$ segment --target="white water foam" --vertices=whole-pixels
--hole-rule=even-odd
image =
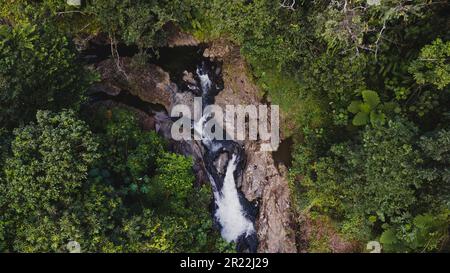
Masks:
[[[204,145],[210,149],[211,149],[212,141],[211,136],[207,135],[209,134],[204,134],[203,127],[204,129],[204,125],[207,120],[209,115],[204,115],[196,122],[194,122],[194,127],[193,125],[194,131],[194,132],[201,140]]]
[[[254,228],[253,223],[246,218],[239,200],[239,196],[236,187],[233,174],[236,169],[236,155],[233,155],[228,164],[223,186],[220,194],[216,192],[214,193],[215,197],[215,201],[218,207],[215,214],[222,227],[221,234],[224,239],[230,242],[233,241],[237,241],[238,237],[243,234],[249,235],[254,232]]]
[[[212,83],[208,75],[209,74],[202,74],[198,68],[196,72],[200,79],[201,86],[203,93],[208,92],[211,88]]]

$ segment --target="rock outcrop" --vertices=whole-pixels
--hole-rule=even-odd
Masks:
[[[258,252],[296,252],[295,237],[292,229],[289,187],[285,168],[276,168],[271,152],[260,152],[261,141],[244,141],[247,158],[247,162],[240,187],[246,198],[250,201],[259,201],[259,214],[256,222],[256,226],[259,243]],[[224,41],[216,41],[205,51],[204,56],[223,61],[223,71],[224,89],[215,98],[216,104],[223,106],[229,104],[233,105],[244,104],[250,104],[257,105],[261,104],[261,94],[258,88],[247,74],[248,69],[245,62],[239,53],[239,49]]]
[[[169,47],[186,46],[196,46],[200,43],[196,38],[191,35],[187,33],[182,32],[180,28],[174,24],[170,22],[164,26],[164,29],[167,33],[167,44]]]
[[[96,71],[100,74],[101,82],[93,87],[96,91],[101,91],[114,96],[119,94],[123,90],[127,90],[133,95],[137,96],[143,101],[155,104],[159,104],[164,106],[167,112],[170,110],[172,102],[177,86],[171,82],[169,74],[159,67],[155,65],[138,66],[133,64],[131,58],[121,58],[118,64],[116,60],[109,59],[98,63],[95,67]],[[117,68],[119,64],[120,70]]]
[[[130,70],[128,77],[128,81],[130,82],[130,93],[137,96],[142,100],[146,102],[161,104],[169,111],[171,107],[172,97],[178,87],[173,83],[171,83],[169,74],[159,67],[155,65],[148,65],[144,67],[134,68],[126,64],[124,68],[125,71]],[[133,69],[139,69],[139,71],[133,71]]]
[[[229,56],[233,47],[233,46],[228,43],[227,41],[223,40],[218,40],[211,44],[211,46],[205,49],[203,55],[204,57],[214,59],[221,61],[222,61],[225,56]]]

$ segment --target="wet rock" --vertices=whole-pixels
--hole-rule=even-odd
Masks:
[[[119,94],[123,90],[128,89],[128,84],[125,78],[118,72],[117,67],[115,63],[112,59],[108,59],[100,62],[94,65],[93,69],[100,75],[100,82],[93,85],[90,89],[90,93],[102,92],[115,96]]]
[[[263,190],[266,185],[268,181],[275,173],[273,167],[270,163],[269,153],[259,151],[258,143],[245,142],[245,148],[247,152],[247,165],[244,172],[243,177],[241,188],[247,199],[251,201],[258,199],[262,197]]]
[[[116,96],[120,94],[121,90],[122,89],[118,86],[114,85],[109,82],[105,82],[103,83],[98,83],[94,84],[89,88],[89,92],[93,94],[96,93],[100,92],[105,93],[111,96]]]
[[[228,154],[226,153],[221,153],[216,159],[213,164],[214,164],[214,166],[218,171],[219,174],[225,174],[226,170],[226,168],[228,160]]]
[[[196,82],[194,78],[194,76],[192,72],[184,71],[183,70],[183,75],[182,80],[189,84],[196,84]]]
[[[145,114],[145,117],[143,114],[142,118],[139,117],[140,115],[138,114],[138,122],[139,120],[142,127],[144,129],[142,130],[149,131],[155,130],[155,121],[153,117],[153,116],[148,115],[145,113],[141,111],[138,112]]]
[[[295,239],[295,235],[292,226],[292,217],[290,203],[290,195],[286,172],[282,173],[274,172],[276,169],[272,160],[269,170],[267,174],[266,182],[261,195],[261,199],[259,216],[257,222],[257,231],[260,242],[258,249],[259,252],[271,253],[276,252],[296,252]]]
[[[190,92],[181,92],[183,93],[178,93],[174,94],[173,101],[173,105],[177,105],[179,104],[188,106],[192,114],[194,113],[194,107],[193,109],[195,95]]]
[[[248,105],[260,105],[262,100],[261,92],[248,75],[248,69],[246,64],[240,55],[239,48],[234,47],[224,56],[223,63],[223,69],[222,74],[224,82],[224,88],[216,97],[216,103],[222,106],[228,105],[237,105],[241,104]],[[211,47],[215,48],[215,43],[213,43]]]
[[[168,117],[166,113],[164,113],[158,112],[160,113],[155,113],[155,128],[156,132],[160,134],[163,137],[168,140],[172,140],[171,133],[171,127],[173,123],[169,116]]]
[[[175,84],[171,83],[170,80],[169,74],[159,67],[155,65],[150,65],[143,67],[138,70],[130,69],[131,71],[128,76],[128,80],[130,84],[130,93],[137,96],[142,100],[148,102],[161,104],[166,107],[167,112],[171,107],[172,99],[172,95],[175,94],[177,88]]]

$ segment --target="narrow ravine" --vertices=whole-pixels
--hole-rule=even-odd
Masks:
[[[195,132],[201,136],[201,142],[205,149],[204,162],[207,169],[208,175],[214,194],[214,217],[221,229],[221,235],[227,241],[232,242],[236,242],[239,250],[243,251],[256,252],[257,246],[257,237],[255,232],[254,221],[255,217],[252,206],[238,189],[236,185],[237,179],[241,179],[242,174],[245,163],[245,152],[239,144],[233,141],[225,140],[216,140],[207,135],[203,130],[207,121],[212,117],[206,112],[194,125]],[[201,92],[203,110],[206,106],[214,103],[214,98],[220,91],[220,85],[213,81],[220,76],[220,68],[214,67],[213,63],[203,60],[196,70],[196,82],[197,86],[188,86],[187,90],[181,90],[191,92],[200,88]],[[213,164],[221,154],[226,154],[227,160],[224,174],[219,171],[217,167]],[[223,128],[214,128],[220,130]]]
[[[242,181],[243,174],[246,162],[246,154],[242,144],[227,140],[216,140],[203,133],[203,129],[207,121],[213,117],[204,114],[198,121],[192,120],[192,132],[202,137],[200,141],[186,141],[175,144],[170,135],[170,126],[175,119],[168,116],[170,109],[161,105],[145,101],[127,90],[123,90],[117,95],[109,95],[101,91],[91,93],[90,103],[105,101],[111,101],[138,109],[150,115],[155,119],[157,126],[156,130],[173,144],[179,148],[174,150],[185,155],[194,157],[197,161],[194,168],[196,173],[201,168],[206,175],[202,176],[197,174],[197,180],[210,183],[213,193],[214,202],[212,208],[212,215],[215,227],[219,228],[222,236],[227,242],[235,242],[239,252],[257,252],[258,242],[255,225],[257,207],[248,201],[237,186],[238,181]],[[201,55],[202,49],[194,47],[185,47],[173,49],[165,49],[161,57],[165,62],[158,59],[157,63],[170,74],[170,81],[176,84],[176,88],[166,91],[171,93],[173,106],[179,102],[174,97],[185,97],[190,96],[201,97],[202,103],[202,110],[209,105],[214,104],[215,97],[223,88],[223,83],[220,62],[213,62]],[[97,62],[106,58],[102,47]],[[191,81],[186,81],[183,77],[187,73],[193,76]],[[175,59],[181,57],[184,50],[189,57],[184,56],[178,63]],[[221,168],[216,164],[220,157],[222,161]],[[131,50],[127,50],[125,56],[133,55]],[[217,131],[223,128],[216,128]],[[202,147],[197,149],[192,147]]]

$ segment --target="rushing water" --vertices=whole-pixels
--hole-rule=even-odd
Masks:
[[[250,236],[255,232],[253,224],[249,219],[245,217],[245,213],[240,203],[238,192],[235,184],[234,173],[237,167],[236,160],[236,155],[233,154],[231,159],[228,164],[222,189],[220,192],[216,191],[214,195],[217,208],[215,216],[221,224],[222,228],[221,233],[224,239],[228,241],[237,241],[241,235]]]
[[[216,140],[203,133],[203,129],[206,122],[210,118],[206,113],[198,121],[194,123],[194,129],[202,138],[201,142],[205,148],[205,163],[214,194],[215,207],[214,216],[221,229],[221,234],[224,239],[230,242],[232,241],[237,243],[239,249],[254,252],[256,251],[257,241],[254,225],[254,219],[255,215],[253,207],[236,187],[236,181],[242,177],[242,173],[245,162],[245,152],[239,144],[235,142],[227,140]],[[201,90],[203,104],[203,108],[210,104],[214,103],[214,98],[220,90],[220,86],[213,80],[219,77],[215,73],[211,63],[204,61],[198,67],[196,71],[196,77],[200,84],[196,87],[188,87],[187,90],[195,90],[199,87]],[[221,174],[213,163],[222,153],[226,153],[228,158],[225,169],[225,174]]]

